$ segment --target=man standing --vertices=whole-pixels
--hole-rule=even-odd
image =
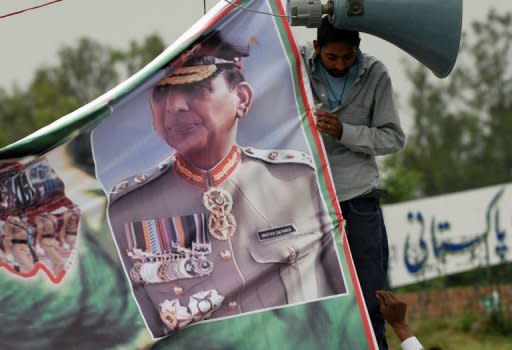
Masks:
[[[303,302],[345,292],[340,266],[334,246],[331,220],[322,202],[312,161],[306,153],[289,150],[263,150],[239,146],[236,141],[239,120],[245,117],[253,101],[253,90],[242,74],[240,60],[249,53],[247,46],[225,41],[218,32],[214,32],[175,60],[173,68],[152,90],[150,102],[154,130],[175,151],[170,160],[146,172],[127,179],[116,185],[110,196],[109,219],[125,266],[134,285],[134,291],[149,328],[155,336],[161,336],[207,318],[225,317],[262,309]]]
[[[387,349],[385,334],[384,323],[375,294],[376,290],[384,288],[388,263],[388,249],[386,232],[379,203],[379,198],[383,191],[377,189],[379,175],[375,156],[396,152],[402,148],[405,139],[393,100],[391,82],[384,65],[373,57],[363,54],[359,49],[360,40],[358,32],[337,29],[330,22],[328,17],[324,17],[317,33],[317,40],[313,41],[313,46],[302,48],[302,53],[307,67],[315,102],[323,106],[316,112],[317,120],[316,126],[323,136],[336,190],[347,226],[347,237],[375,334],[380,348]]]

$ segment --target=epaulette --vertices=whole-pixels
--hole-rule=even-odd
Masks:
[[[172,164],[174,160],[174,157],[171,157],[159,163],[158,166],[148,169],[141,173],[123,180],[116,184],[109,193],[110,201],[112,203],[121,197],[141,186],[150,182],[154,180],[163,174]]]
[[[297,163],[307,165],[314,169],[313,160],[311,156],[304,152],[293,150],[289,150],[281,149],[277,150],[269,149],[257,149],[250,147],[240,147],[245,155],[252,158],[256,158],[264,161],[268,163],[280,164],[287,163]]]

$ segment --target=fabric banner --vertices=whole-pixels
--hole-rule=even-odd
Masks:
[[[390,283],[392,287],[400,286],[447,275],[471,270],[476,268],[499,264],[512,261],[512,257],[509,248],[512,244],[511,225],[509,214],[512,209],[512,184],[505,184],[496,186],[385,206],[383,212],[388,232],[390,252]]]
[[[260,1],[220,2],[186,33],[140,72],[94,101],[33,134],[0,150],[0,263],[2,322],[2,348],[31,349],[149,348],[226,349],[248,348],[263,349],[377,349],[344,233],[343,222],[320,136],[314,127],[312,100],[298,50],[287,21],[284,1]]]

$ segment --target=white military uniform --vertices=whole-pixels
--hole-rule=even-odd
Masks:
[[[203,196],[210,188],[219,188],[229,194],[233,204],[229,211],[236,220],[234,233],[225,239],[219,239],[209,234],[210,251],[206,256],[209,272],[192,278],[174,278],[161,283],[159,279],[146,277],[146,283],[134,285],[134,291],[145,318],[154,336],[161,336],[194,321],[210,317],[222,317],[292,303],[302,302],[345,292],[340,266],[333,243],[332,221],[322,202],[313,165],[309,156],[302,152],[281,150],[259,150],[234,146],[228,155],[209,172],[190,167],[178,156],[152,170],[123,181],[114,187],[110,197],[109,218],[125,267],[129,271],[134,267],[134,260],[126,253],[132,248],[125,235],[131,223],[160,218],[176,218],[199,214],[210,214],[203,203]],[[160,317],[165,310],[180,315],[179,321],[163,324]],[[206,307],[199,315],[201,305]]]

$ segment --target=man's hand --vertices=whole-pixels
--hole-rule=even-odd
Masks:
[[[319,131],[323,133],[333,137],[339,140],[341,138],[343,131],[342,125],[334,113],[326,112],[321,112],[319,111],[315,113],[317,117],[316,126]]]
[[[377,290],[376,294],[379,304],[380,310],[384,318],[389,324],[393,329],[397,335],[400,339],[402,341],[413,336],[413,332],[412,332],[407,324],[405,319],[406,313],[406,304],[395,297],[391,292],[382,290]]]

